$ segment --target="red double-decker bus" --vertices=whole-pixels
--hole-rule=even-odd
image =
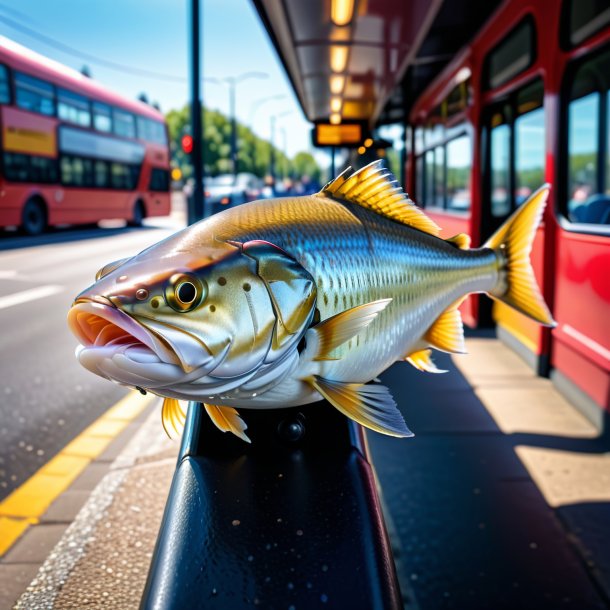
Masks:
[[[86,224],[109,218],[124,219],[137,227],[145,217],[168,215],[170,210],[169,177],[169,153],[167,131],[162,114],[146,104],[129,100],[109,91],[88,77],[29,50],[0,35],[0,126],[2,134],[0,156],[0,227],[17,226],[30,235],[39,234],[49,226],[63,224]]]

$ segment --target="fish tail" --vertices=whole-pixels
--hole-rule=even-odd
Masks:
[[[494,289],[488,293],[491,297],[512,307],[523,314],[545,326],[554,327],[556,324],[544,300],[536,280],[530,260],[532,246],[547,200],[551,185],[545,184],[532,195],[508,219],[485,244],[484,247],[493,249],[500,262],[500,280]]]

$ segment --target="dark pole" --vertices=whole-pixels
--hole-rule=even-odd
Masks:
[[[191,160],[193,169],[194,185],[192,197],[189,202],[188,217],[188,224],[192,224],[204,217],[204,204],[202,136],[201,74],[200,33],[200,0],[190,0],[190,80],[191,104],[191,126],[193,141],[193,147],[191,155]]]
[[[231,125],[231,157],[234,182],[236,181],[237,172],[238,168],[237,143],[236,110],[235,109],[235,92],[236,84],[235,80],[229,80],[230,94],[230,103]]]
[[[332,146],[331,149],[331,154],[330,173],[329,180],[333,180],[335,177],[336,172],[335,165],[335,159],[336,147]]]

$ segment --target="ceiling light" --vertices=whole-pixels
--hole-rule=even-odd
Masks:
[[[330,116],[330,123],[334,125],[340,124],[341,122],[341,115],[338,113],[332,113]]]
[[[353,17],[354,5],[354,0],[331,0],[331,19],[336,26],[344,26],[349,24]]]
[[[366,152],[366,148],[364,146],[360,146],[358,149],[358,153],[361,155],[365,153]]]
[[[330,62],[331,68],[333,72],[338,73],[342,72],[346,69],[348,54],[348,46],[333,45],[330,49]]]
[[[337,95],[341,94],[343,90],[345,82],[345,77],[341,75],[334,75],[330,77],[329,85],[331,93]]]
[[[340,97],[332,97],[330,101],[330,106],[331,112],[336,113],[340,112],[342,104],[342,101]]]
[[[366,138],[364,142],[364,146],[368,148],[369,147],[373,144],[373,140],[370,138]]]

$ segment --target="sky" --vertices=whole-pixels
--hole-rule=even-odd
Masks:
[[[150,100],[159,102],[163,111],[182,107],[188,100],[188,0],[0,0],[0,34],[46,56],[78,70],[85,64],[89,67],[92,77],[109,88],[129,98],[134,98],[144,91]],[[216,79],[238,76],[248,72],[262,72],[268,74],[268,78],[247,80],[237,85],[236,112],[238,120],[248,125],[261,137],[270,139],[270,116],[277,115],[275,144],[291,156],[302,150],[313,152],[310,142],[311,124],[306,121],[282,67],[250,0],[201,0],[203,19],[202,51],[204,77]],[[229,114],[229,91],[226,84],[203,82],[203,98],[206,106]],[[131,73],[132,69],[153,71],[161,76],[156,78]],[[121,64],[123,70],[110,69],[93,59]],[[72,51],[55,48],[45,37],[72,48]],[[286,97],[256,105],[257,101],[267,97],[282,95]],[[164,75],[182,78],[179,82],[163,79]],[[315,156],[324,164],[324,152]]]

